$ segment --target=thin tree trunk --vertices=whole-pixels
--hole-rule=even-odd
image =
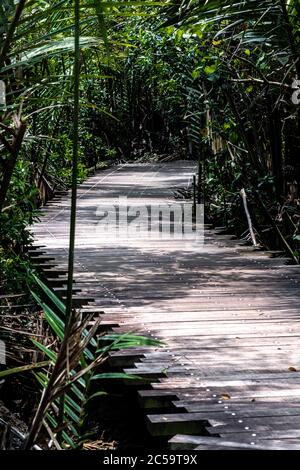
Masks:
[[[241,197],[242,197],[244,208],[246,214],[249,230],[251,236],[252,242],[254,246],[257,246],[257,243],[255,233],[253,228],[250,214],[248,209],[247,198],[246,193],[244,187],[240,192]]]
[[[272,163],[273,175],[275,178],[275,183],[277,200],[279,201],[284,192],[283,185],[283,164],[282,145],[281,122],[279,114],[277,107],[273,111],[268,103],[269,111],[269,116],[270,138],[270,143],[272,159]]]
[[[18,126],[16,130],[15,136],[13,138],[12,144],[10,144],[6,141],[11,155],[6,164],[3,174],[0,191],[0,213],[3,208],[10,183],[17,160],[23,141],[24,136],[26,131],[26,123],[22,122],[17,117],[18,121]]]
[[[226,90],[224,90],[224,93],[228,103],[237,121],[239,131],[240,131],[243,141],[248,152],[250,158],[255,168],[259,165],[260,167],[260,163],[257,158],[250,143],[246,133],[244,124],[242,118],[239,113],[237,109],[233,99],[230,93]]]

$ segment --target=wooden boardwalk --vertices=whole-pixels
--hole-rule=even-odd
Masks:
[[[228,449],[300,449],[300,270],[298,266],[288,266],[284,258],[274,258],[210,229],[206,230],[205,245],[189,243],[184,240],[113,240],[109,233],[102,235],[97,230],[101,212],[98,205],[116,203],[120,196],[127,196],[131,205],[146,205],[174,202],[173,192],[175,188],[188,186],[195,166],[187,161],[166,164],[126,165],[106,170],[89,179],[79,187],[75,277],[76,281],[76,303],[86,310],[104,312],[103,325],[117,332],[134,331],[164,340],[166,347],[153,349],[138,349],[113,354],[112,365],[152,380],[152,385],[139,391],[139,400],[146,413],[148,430],[155,436],[164,436],[169,439],[171,448]],[[44,208],[42,222],[33,226],[36,247],[30,253],[57,292],[64,297],[66,281],[70,194],[56,198]]]

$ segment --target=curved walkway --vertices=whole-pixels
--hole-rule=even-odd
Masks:
[[[112,205],[117,203],[120,196],[127,197],[130,205],[151,206],[174,202],[174,191],[190,185],[195,167],[190,161],[147,165],[125,165],[104,171],[90,178],[79,187],[75,277],[77,293],[76,300],[86,310],[105,311],[102,323],[118,332],[134,331],[164,340],[166,347],[153,350],[137,349],[114,354],[113,364],[124,367],[127,371],[153,379],[152,387],[138,392],[141,405],[146,409],[149,430],[153,435],[169,437],[173,448],[227,449],[246,448],[300,449],[300,294],[299,290],[300,270],[298,266],[286,266],[286,259],[274,258],[210,229],[205,231],[205,245],[177,239],[113,239],[111,231],[99,226],[103,216],[111,214],[110,224],[114,224]],[[67,264],[68,226],[70,194],[55,199],[45,207],[41,222],[33,227],[36,248],[31,253],[59,294],[64,294]]]

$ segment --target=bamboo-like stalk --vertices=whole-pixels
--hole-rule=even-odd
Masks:
[[[69,253],[68,264],[68,273],[67,292],[66,307],[65,330],[65,335],[68,330],[72,319],[73,284],[74,272],[76,225],[77,193],[78,157],[79,145],[79,104],[80,68],[80,0],[74,0],[74,13],[75,17],[74,30],[74,98],[73,121],[73,155],[72,178],[71,216],[70,221]],[[59,423],[62,424],[64,419],[65,394],[63,394],[60,400],[59,419]],[[60,433],[58,436],[58,441],[62,437]],[[68,349],[66,349],[66,354],[68,354]]]
[[[69,254],[68,267],[68,282],[67,289],[66,312],[66,329],[68,324],[71,319],[72,309],[73,286],[74,268],[74,256],[75,246],[76,224],[77,194],[78,159],[79,141],[79,95],[80,73],[80,0],[74,0],[75,24],[75,49],[74,72],[74,94],[73,129],[73,158],[72,181],[71,217],[70,224]]]

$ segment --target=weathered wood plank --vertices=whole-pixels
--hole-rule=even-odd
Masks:
[[[171,450],[207,450],[208,446],[212,451],[217,449],[222,450],[265,450],[300,450],[300,445],[293,441],[288,443],[283,441],[274,444],[261,440],[254,445],[243,442],[242,436],[240,442],[236,442],[218,438],[186,435],[175,435],[169,442],[169,446]]]

